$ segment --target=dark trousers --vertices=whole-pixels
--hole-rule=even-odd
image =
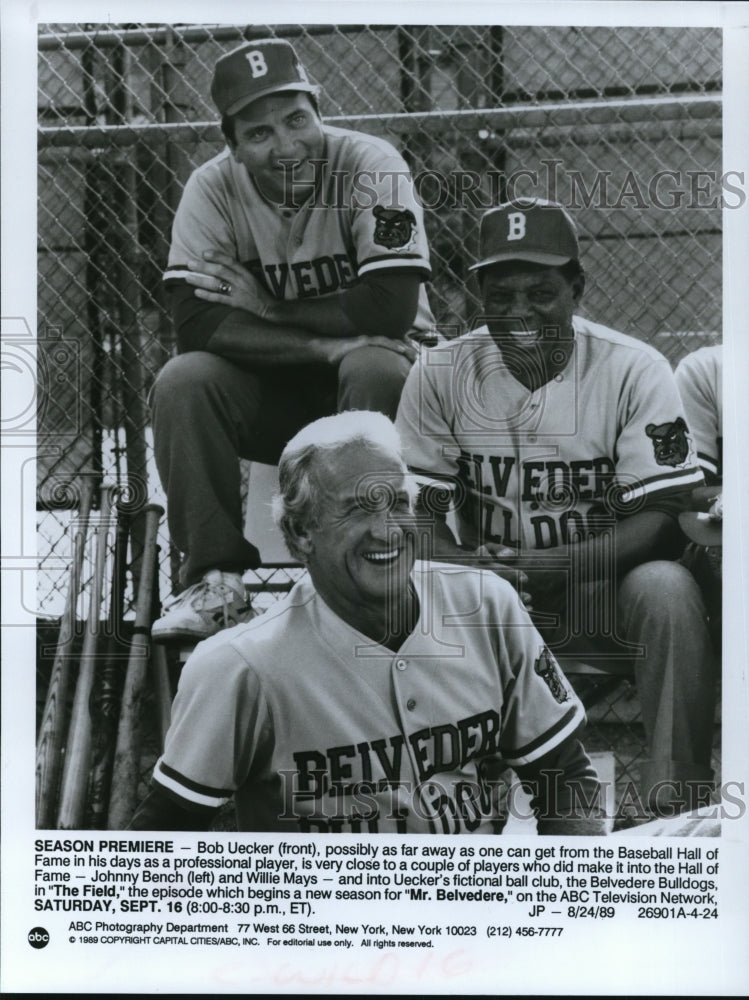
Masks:
[[[249,370],[207,352],[188,352],[169,361],[158,375],[151,396],[156,463],[167,500],[169,530],[173,541],[185,557],[180,575],[185,586],[195,582],[209,569],[242,571],[259,565],[258,549],[243,537],[239,457],[275,465],[286,443],[302,427],[318,417],[349,409],[377,410],[394,419],[410,363],[403,355],[383,348],[369,347],[350,352],[337,369],[322,365],[278,366]]]
[[[694,577],[678,562],[659,560],[641,564],[624,575],[615,588],[601,582],[574,588],[574,607],[567,607],[557,628],[539,628],[563,667],[567,657],[589,661],[605,668],[607,663],[633,668],[642,710],[642,719],[648,742],[648,758],[640,762],[640,795],[643,803],[667,809],[679,799],[692,808],[704,801],[712,779],[711,758],[715,702],[719,665],[710,640],[705,603]]]

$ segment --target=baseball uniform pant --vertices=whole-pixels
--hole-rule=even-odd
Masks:
[[[185,556],[180,576],[185,586],[198,581],[209,568],[240,572],[260,564],[258,549],[243,537],[239,457],[274,465],[287,441],[309,421],[346,409],[379,410],[394,419],[402,387],[411,365],[399,352],[368,346],[348,354],[337,369],[322,365],[292,365],[249,370],[206,352],[190,352],[171,359],[159,373],[150,395],[157,467],[167,498],[169,528],[172,540]]]
[[[640,797],[643,804],[661,815],[704,804],[712,782],[711,756],[718,665],[709,636],[705,604],[698,585],[687,569],[675,561],[651,561],[634,568],[621,579],[614,599],[605,584],[580,587],[588,607],[577,620],[588,619],[580,635],[570,634],[569,622],[558,629],[542,632],[564,667],[565,656],[588,659],[605,669],[607,664],[633,667],[648,746],[648,758],[640,763]],[[596,639],[592,638],[597,617],[599,628]]]

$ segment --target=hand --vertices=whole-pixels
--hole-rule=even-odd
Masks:
[[[313,342],[320,352],[320,361],[336,366],[349,352],[366,347],[377,347],[387,349],[403,355],[413,362],[418,354],[413,342],[379,336],[358,335],[353,337],[331,338],[313,338]]]
[[[241,309],[267,321],[272,321],[272,312],[276,301],[242,265],[228,255],[218,251],[208,250],[203,252],[203,261],[192,260],[188,261],[188,267],[192,273],[185,278],[186,282],[194,287],[196,297]]]
[[[557,612],[566,607],[570,576],[572,570],[569,551],[561,546],[550,550],[540,550],[532,549],[519,551],[492,543],[488,543],[480,548],[494,558],[502,561],[507,569],[521,575],[524,591],[528,596],[528,600],[524,599],[529,610]]]
[[[512,585],[518,592],[524,604],[528,610],[533,610],[532,596],[528,586],[528,579],[527,574],[516,566],[513,566],[509,560],[517,559],[518,552],[514,549],[494,543],[487,543],[476,549],[476,554],[479,558],[476,564],[481,568],[485,568],[490,570]]]

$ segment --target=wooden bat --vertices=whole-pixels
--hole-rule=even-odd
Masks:
[[[62,750],[66,731],[65,727],[71,675],[72,657],[76,626],[76,611],[93,494],[92,478],[82,479],[78,513],[72,540],[72,554],[66,599],[44,708],[37,741],[36,758],[36,825],[38,829],[50,829],[54,827],[62,763]]]
[[[132,816],[137,804],[140,756],[140,716],[148,665],[153,606],[153,591],[156,574],[156,551],[158,523],[165,510],[158,505],[150,504],[143,508],[144,524],[142,561],[135,614],[135,622],[123,693],[116,745],[108,822],[108,829],[120,830],[126,827]]]
[[[162,643],[153,643],[151,649],[151,664],[159,729],[160,742],[159,747],[163,751],[171,716],[171,709],[172,697],[166,651]],[[159,590],[159,546],[156,550],[156,561],[153,594],[153,601],[152,620],[156,620],[161,614],[161,604]]]
[[[107,646],[104,660],[95,677],[89,706],[93,729],[90,773],[86,803],[86,829],[103,829],[106,821],[123,677],[122,665],[119,659],[123,627],[124,599],[127,580],[127,553],[130,523],[130,513],[118,505],[112,566],[109,612],[107,626]]]
[[[152,649],[152,665],[158,718],[160,742],[160,751],[164,749],[166,735],[170,723],[172,698],[165,647],[159,643],[154,643]]]
[[[75,695],[71,715],[65,760],[58,818],[57,829],[80,829],[83,822],[90,761],[91,741],[91,721],[89,704],[96,668],[97,649],[100,632],[100,610],[106,562],[110,507],[110,487],[103,487],[101,492],[100,515],[99,523],[94,526],[95,543],[95,559],[89,606]]]

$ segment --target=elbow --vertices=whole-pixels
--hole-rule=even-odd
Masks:
[[[412,310],[400,303],[396,303],[388,307],[373,309],[356,316],[349,315],[349,320],[357,333],[369,336],[383,336],[393,339],[403,339],[412,327],[416,312],[416,308]]]
[[[417,314],[420,283],[418,276],[390,274],[365,277],[359,284],[347,292],[342,302],[343,309],[348,320],[357,333],[372,336],[383,336],[393,339],[402,339],[412,327]]]
[[[418,301],[409,297],[403,296],[389,302],[383,310],[375,312],[371,317],[372,335],[384,335],[391,338],[402,339],[412,328],[416,317]]]
[[[192,290],[188,285],[179,289],[179,294],[174,293],[172,303],[172,319],[179,354],[197,351],[210,351],[210,340],[220,325],[233,310],[227,306],[203,301],[195,297]]]
[[[182,327],[175,330],[176,335],[177,349],[178,354],[183,354],[196,351],[209,350],[208,345],[210,339],[210,335],[206,335],[203,331],[188,329]]]
[[[395,317],[385,331],[385,335],[397,339],[403,339],[412,328],[416,313],[415,311]]]

